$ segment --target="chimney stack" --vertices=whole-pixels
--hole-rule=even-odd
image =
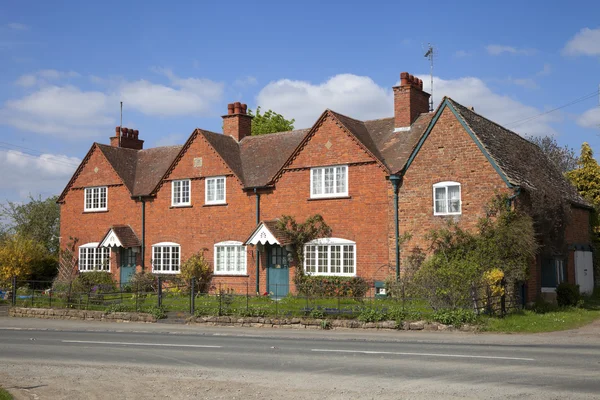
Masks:
[[[222,116],[223,120],[223,134],[231,136],[237,141],[241,141],[245,137],[251,135],[251,122],[253,117],[247,114],[247,105],[238,102],[228,104],[228,114]]]
[[[423,91],[423,81],[406,72],[400,74],[401,81],[399,86],[393,87],[394,97],[394,105],[395,131],[407,131],[420,114],[429,112],[429,100],[430,94]]]
[[[139,139],[139,130],[129,129],[125,127],[122,128],[118,126],[115,129],[115,136],[110,138],[110,142],[111,146],[139,150],[143,149],[143,145],[144,141]]]

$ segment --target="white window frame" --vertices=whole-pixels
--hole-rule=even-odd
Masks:
[[[183,179],[181,180],[176,180],[172,181],[171,187],[172,201],[171,205],[174,207],[188,206],[191,205],[191,179]],[[181,186],[184,182],[188,182],[187,183],[188,194],[187,192],[188,201],[186,202],[180,200],[183,198],[183,192]],[[180,186],[179,195],[179,199],[176,198],[176,186]]]
[[[440,182],[433,185],[433,211],[435,216],[456,215],[462,215],[462,188],[460,183],[452,181],[443,181],[445,182]],[[458,186],[459,190],[459,212],[438,212],[436,208],[436,189],[441,188],[445,188],[445,192],[446,210],[450,209],[449,199],[448,194],[448,188],[454,186]]]
[[[349,192],[349,170],[348,165],[334,165],[330,166],[310,168],[310,198],[326,198],[347,197]],[[329,168],[334,168],[333,183],[334,193],[325,193],[325,170]],[[337,177],[336,168],[345,168],[345,192],[337,192]],[[323,176],[321,182],[321,193],[315,194],[314,191],[314,181],[315,175],[318,171],[322,171]]]
[[[216,176],[210,177],[205,178],[205,204],[226,204],[226,176]],[[217,195],[217,189],[216,185],[219,179],[223,179],[223,199],[216,199]],[[215,200],[209,200],[208,195],[209,194],[208,190],[209,182],[215,181]]]
[[[321,238],[310,241],[304,245],[304,270],[307,275],[316,276],[344,276],[353,277],[357,275],[357,256],[356,243],[350,240],[338,238]],[[353,246],[352,252],[353,254],[353,266],[352,264],[353,272],[351,273],[344,273],[344,261],[345,257],[344,246]],[[332,268],[332,256],[331,258],[332,250],[332,246],[341,246],[340,253],[340,272],[331,272]],[[318,263],[319,259],[318,247],[321,246],[327,246],[326,255],[327,255],[326,262],[326,266],[327,272],[318,272],[319,267]],[[309,246],[316,246],[315,253],[315,272],[307,272],[307,264],[308,258],[306,254]]]
[[[247,247],[243,245],[243,242],[235,241],[225,241],[214,244],[214,275],[247,275]],[[219,249],[226,249],[231,248],[235,249],[231,253],[226,250],[222,250],[224,253],[223,263],[219,263]],[[234,263],[233,268],[228,270],[227,267],[232,264],[228,260],[232,255],[238,263]],[[218,270],[219,265],[221,265],[225,268],[222,270]]]
[[[94,187],[88,187],[84,189],[84,212],[93,212],[108,211],[108,186],[96,186]],[[99,190],[98,194],[99,196],[98,203],[98,207],[93,207],[93,191],[97,189]],[[101,193],[104,189],[105,198],[105,203],[103,208],[101,205]],[[88,200],[88,193],[91,198],[91,207],[88,207],[87,198]]]
[[[181,268],[181,247],[178,243],[168,242],[160,242],[152,245],[152,272],[156,274],[180,274]],[[156,266],[157,260],[155,257],[156,254],[154,250],[158,248],[162,249],[161,250],[161,255],[160,259],[161,265],[161,269],[157,271]],[[169,258],[169,270],[163,270],[164,265],[163,260],[166,258],[162,256],[166,253],[165,249],[170,249],[168,250]],[[172,254],[173,252],[173,248],[178,248],[177,269],[178,270],[174,270],[173,266],[174,266]]]
[[[97,271],[110,272],[111,270],[110,266],[111,254],[110,248],[106,247],[98,247],[99,243],[97,241],[79,246],[78,256],[79,254],[78,263],[78,271],[83,273],[86,272]],[[108,252],[106,258],[108,261],[106,268],[102,268],[102,265],[97,265],[96,260],[103,260],[102,253]],[[92,253],[90,258],[90,252]],[[85,256],[81,255],[85,253]]]

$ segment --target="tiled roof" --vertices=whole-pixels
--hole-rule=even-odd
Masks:
[[[113,231],[119,240],[119,241],[124,248],[138,247],[142,246],[137,236],[133,230],[129,225],[113,225],[108,231],[101,242]]]
[[[472,131],[488,154],[511,184],[528,189],[544,188],[558,190],[573,203],[588,206],[575,189],[562,175],[537,146],[513,132],[508,130],[450,99],[446,99],[463,121]],[[277,175],[310,132],[319,124],[320,118],[313,128],[263,135],[246,137],[238,143],[232,137],[199,129],[195,130],[188,142],[198,135],[204,137],[207,141],[240,180],[245,188],[263,187],[272,184]],[[394,132],[394,118],[360,121],[332,111],[328,110],[322,116],[331,115],[345,129],[390,173],[398,173],[405,169],[408,160],[429,126],[435,113],[422,113],[407,131]],[[133,196],[146,196],[152,194],[177,157],[181,157],[184,146],[158,147],[140,151],[96,144],[121,178]]]
[[[573,203],[588,207],[589,205],[578,193],[576,189],[547,157],[538,146],[530,142],[519,135],[485,118],[471,110],[450,99],[447,99],[467,125],[477,137],[487,152],[507,178],[511,184],[529,190],[560,191],[564,197]]]

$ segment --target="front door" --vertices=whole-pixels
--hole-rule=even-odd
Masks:
[[[280,246],[275,245],[269,247],[267,255],[268,257],[268,291],[271,297],[277,299],[284,297],[289,293],[289,271],[288,252]]]
[[[575,266],[576,282],[580,287],[580,292],[586,294],[591,294],[594,288],[593,267],[593,253],[590,251],[575,251]]]
[[[135,272],[136,266],[136,254],[133,250],[133,248],[120,248],[120,281],[121,285],[128,284]]]

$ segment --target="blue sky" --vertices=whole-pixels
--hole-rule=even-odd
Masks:
[[[183,143],[195,127],[218,131],[228,102],[243,101],[253,109],[258,105],[297,120],[296,128],[309,127],[326,107],[362,120],[392,116],[391,87],[399,82],[399,72],[406,71],[425,79],[430,67],[423,55],[429,41],[436,47],[434,93],[436,104],[446,94],[489,118],[525,135],[554,135],[560,143],[579,149],[584,140],[600,155],[600,112],[598,91],[600,73],[600,4],[596,1],[579,2],[505,1],[493,6],[480,1],[415,3],[364,1],[243,2],[81,1],[42,2],[7,0],[0,5],[0,127],[0,199],[23,200],[29,194],[46,196],[59,193],[94,140],[105,144],[119,122],[119,101],[124,101],[123,126],[138,129],[146,147]],[[530,120],[523,120],[588,96],[586,100]]]

